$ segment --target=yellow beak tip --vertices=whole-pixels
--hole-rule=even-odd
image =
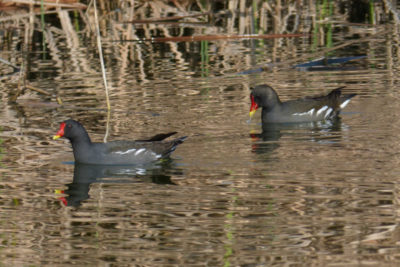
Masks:
[[[54,137],[53,135],[53,140],[56,140],[60,138],[62,136],[56,135]]]
[[[256,111],[257,110],[252,110],[254,111],[250,111],[249,114],[250,118],[252,118]]]

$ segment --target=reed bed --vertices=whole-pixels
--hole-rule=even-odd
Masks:
[[[388,1],[379,2],[365,1],[365,12],[354,16],[354,9],[361,9],[350,1],[276,1],[254,0],[214,1],[184,0],[166,1],[161,0],[147,1],[134,0],[124,1],[116,0],[80,1],[76,0],[50,1],[9,0],[0,2],[0,24],[2,51],[0,55],[0,79],[8,83],[17,81],[20,87],[12,93],[14,101],[27,90],[38,87],[26,80],[31,64],[29,54],[33,51],[41,51],[43,58],[51,58],[55,67],[61,68],[65,63],[60,55],[66,55],[69,59],[68,69],[97,76],[103,68],[105,86],[107,86],[106,65],[102,68],[91,63],[91,57],[85,60],[88,49],[100,52],[92,57],[99,57],[106,62],[116,61],[121,68],[119,81],[123,82],[129,65],[134,61],[137,66],[137,76],[132,78],[139,83],[148,80],[143,54],[156,52],[149,47],[153,43],[164,43],[172,53],[174,60],[183,66],[187,63],[184,55],[186,51],[194,50],[200,52],[203,67],[215,58],[208,52],[216,46],[224,56],[222,64],[228,68],[245,70],[260,66],[290,66],[297,62],[314,59],[358,42],[368,42],[368,37],[375,37],[388,32],[383,28],[387,22],[397,22],[399,17],[395,7]],[[272,57],[266,62],[243,61],[237,57],[236,51],[240,49],[241,43],[231,43],[232,39],[239,40],[257,39],[258,45],[263,45],[264,40],[272,39]],[[347,40],[338,38],[332,40],[333,32],[350,32],[358,36],[360,40]],[[305,51],[301,57],[296,52],[298,38],[311,43],[311,50]],[[61,104],[61,98],[58,91],[42,93]],[[97,37],[101,37],[102,45],[98,45]],[[98,10],[98,17],[95,16],[95,3]],[[210,76],[205,67],[204,76]],[[103,51],[96,47],[102,47]],[[91,86],[88,81],[87,87]]]
[[[290,48],[288,39],[306,35],[311,37],[315,47],[332,47],[332,31],[351,30],[366,36],[377,30],[387,16],[387,11],[395,14],[395,8],[387,1],[369,4],[369,10],[363,23],[352,24],[350,16],[353,8],[349,1],[334,1],[266,1],[262,0],[246,1],[242,0],[230,1],[197,1],[193,0],[179,1],[164,1],[160,0],[148,1],[112,1],[98,0],[97,5],[100,17],[96,20],[92,1],[80,1],[75,0],[53,1],[14,0],[12,1],[1,1],[0,29],[2,29],[3,61],[9,62],[9,66],[22,66],[25,54],[33,49],[37,49],[37,39],[42,39],[41,48],[53,58],[59,57],[60,45],[59,40],[66,40],[72,58],[77,55],[76,51],[88,45],[94,47],[96,35],[95,26],[98,22],[102,40],[117,54],[121,64],[125,64],[128,43],[133,42],[139,44],[143,42],[165,42],[178,57],[182,53],[173,42],[194,42],[237,39],[250,39],[277,38],[273,46]],[[221,49],[227,49],[226,53],[227,61],[234,60],[234,53],[230,52],[225,43],[221,41]],[[23,37],[24,43],[20,49],[12,39],[18,37]],[[84,66],[85,62],[79,62],[79,67],[92,72],[92,67]],[[142,49],[140,45],[133,45],[139,56]],[[393,14],[393,18],[399,17]]]

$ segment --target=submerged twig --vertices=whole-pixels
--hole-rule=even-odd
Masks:
[[[42,94],[50,96],[52,96],[55,94],[52,94],[42,89],[29,85],[25,85],[25,88],[29,89],[33,91],[35,91]],[[60,97],[56,95],[55,95],[57,103],[60,105],[62,105],[62,101]]]
[[[34,86],[29,85],[25,85],[25,88],[35,91],[39,93],[44,94],[49,96],[53,95],[52,94],[42,89],[34,87]]]
[[[18,90],[16,94],[11,99],[12,103],[13,102],[17,101],[17,98],[23,93],[25,89],[28,89],[44,95],[51,96],[55,96],[56,100],[59,105],[61,105],[63,104],[61,98],[57,95],[50,93],[44,90],[33,86],[25,83],[25,80],[23,85],[18,84]],[[21,80],[22,79],[18,80],[21,81]]]
[[[0,58],[0,62],[1,62],[12,67],[13,68],[13,72],[17,72],[20,71],[20,67],[17,66],[6,60],[2,58]]]

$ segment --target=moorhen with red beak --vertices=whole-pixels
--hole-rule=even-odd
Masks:
[[[86,164],[111,165],[142,165],[156,161],[160,159],[168,157],[176,148],[180,144],[188,137],[184,136],[170,141],[161,141],[166,138],[176,133],[176,132],[165,134],[159,134],[147,140],[127,141],[114,141],[106,143],[100,143],[92,142],[84,126],[77,121],[70,119],[60,123],[60,128],[56,135],[52,138],[55,140],[61,137],[64,137],[70,140],[72,146],[74,157],[76,162]]]
[[[342,109],[349,103],[351,98],[357,94],[341,94],[342,87],[332,90],[328,95],[316,97],[308,97],[282,102],[274,89],[267,85],[258,85],[252,89],[250,96],[251,100],[250,117],[254,115],[255,111],[260,107],[262,108],[262,124],[273,123],[293,123],[314,122],[326,120],[331,120],[337,117]]]

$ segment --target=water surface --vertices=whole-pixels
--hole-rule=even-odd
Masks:
[[[51,59],[34,52],[28,79],[30,83],[60,97],[64,104],[58,105],[53,97],[28,90],[14,102],[10,101],[12,93],[9,81],[2,81],[0,110],[1,166],[0,172],[1,260],[6,266],[110,266],[269,266],[274,265],[297,266],[303,265],[328,266],[396,265],[399,261],[398,215],[399,143],[398,43],[395,35],[387,34],[353,47],[336,51],[331,56],[367,55],[364,59],[336,68],[317,71],[304,71],[288,68],[246,75],[233,75],[291,51],[291,56],[299,56],[312,50],[309,37],[281,41],[217,40],[208,42],[208,62],[199,60],[199,42],[185,42],[105,44],[111,102],[110,139],[139,139],[163,132],[175,131],[189,137],[173,154],[171,160],[145,168],[123,167],[92,167],[70,164],[73,160],[71,147],[67,140],[55,141],[51,139],[64,119],[75,118],[84,124],[93,140],[102,141],[106,127],[106,105],[101,75],[95,47],[74,47],[63,39],[56,41],[65,46],[65,51],[51,52]],[[248,124],[250,86],[267,83],[276,89],[282,100],[324,93],[337,87],[346,86],[344,92],[358,94],[346,108],[338,122],[286,127],[262,131],[259,111]],[[355,37],[338,32],[337,40]]]

